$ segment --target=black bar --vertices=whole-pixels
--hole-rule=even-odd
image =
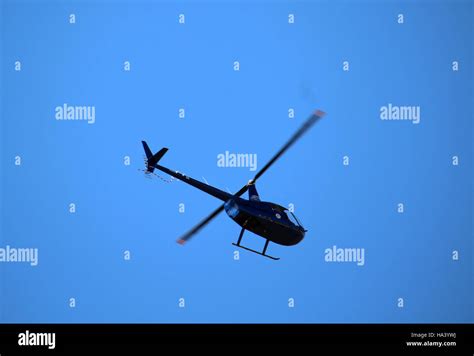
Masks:
[[[432,354],[440,352],[447,354],[457,354],[461,351],[467,351],[469,356],[473,354],[473,324],[31,324],[0,324],[0,352],[1,356],[26,352],[61,353],[66,351],[119,350],[130,349],[136,351],[142,349],[156,348],[166,344],[182,345],[187,343],[200,344],[244,343],[277,345],[286,343],[297,344],[310,344],[335,350],[348,348],[355,351],[363,351],[369,348],[384,351],[423,353]],[[18,346],[19,335],[27,330],[31,333],[55,333],[55,349],[50,350],[47,346]],[[455,342],[456,346],[408,346],[407,342],[425,342],[429,340],[436,342]],[[420,335],[426,335],[423,339]]]

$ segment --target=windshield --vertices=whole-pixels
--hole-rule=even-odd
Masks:
[[[284,210],[288,218],[293,224],[297,226],[301,226],[301,224],[294,214],[290,211],[288,210]]]

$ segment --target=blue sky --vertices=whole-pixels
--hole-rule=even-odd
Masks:
[[[472,31],[473,11],[471,2],[224,2],[71,2],[59,1],[1,2],[1,204],[1,246],[38,248],[39,262],[35,268],[26,263],[0,263],[2,322],[472,322]],[[217,167],[217,155],[228,152],[256,154],[261,168],[316,107],[328,114],[260,179],[257,186],[262,199],[293,207],[308,232],[303,242],[291,248],[270,244],[269,253],[282,258],[275,262],[241,250],[237,262],[233,257],[240,228],[223,213],[183,248],[174,240],[218,206],[219,201],[181,182],[164,183],[160,179],[148,180],[137,170],[143,168],[141,140],[146,139],[153,150],[170,148],[160,163],[225,190],[236,191],[255,174],[247,168]],[[55,120],[55,108],[66,103],[73,106],[95,106],[95,122]],[[365,264],[325,262],[325,250],[332,247],[365,249]],[[387,105],[420,107],[419,125],[406,120],[381,121],[380,108]],[[262,248],[265,241],[248,232],[243,241],[251,247]],[[288,14],[295,14],[295,23],[288,24]],[[185,108],[185,119],[178,117],[179,108]],[[179,14],[185,14],[185,24],[178,24]],[[288,118],[288,109],[295,109],[295,118]],[[398,203],[404,203],[404,213],[397,212]],[[124,165],[124,156],[130,156],[131,165]],[[131,260],[124,260],[124,251],[130,251]],[[180,297],[185,299],[185,308],[179,308]],[[123,70],[125,61],[130,62],[130,71]],[[234,71],[234,62],[239,61],[240,71]],[[349,71],[343,71],[343,62],[348,61]],[[296,302],[293,308],[288,307],[290,297]],[[75,204],[75,213],[68,212],[71,203]],[[182,202],[186,213],[178,212]]]

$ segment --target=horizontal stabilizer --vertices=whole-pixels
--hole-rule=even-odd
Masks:
[[[158,162],[164,155],[168,150],[168,148],[163,148],[155,154],[151,159],[148,159],[148,164],[151,165],[156,165]]]
[[[141,141],[147,158],[146,163],[148,172],[152,173],[156,165],[168,150],[168,148],[163,148],[155,154],[153,155],[149,147],[145,141]]]

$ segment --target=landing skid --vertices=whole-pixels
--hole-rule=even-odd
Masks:
[[[240,245],[245,229],[243,228],[240,233],[239,238],[237,243],[232,243],[232,245],[236,246],[251,252],[255,253],[259,255],[264,256],[273,260],[279,260],[280,258],[275,257],[268,255],[265,253],[267,249],[268,245],[270,241],[268,240],[267,239],[264,248],[262,252],[257,251],[253,249]]]

